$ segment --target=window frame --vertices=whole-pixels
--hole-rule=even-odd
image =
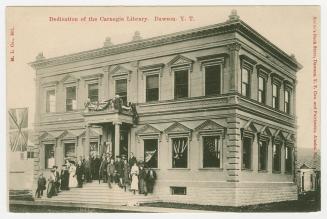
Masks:
[[[246,63],[243,63],[241,67],[241,95],[248,98],[251,98],[251,75],[253,71],[253,68]],[[247,70],[248,74],[248,83],[246,84],[247,92],[245,96],[243,93],[243,85],[246,83],[243,83],[243,70]]]
[[[172,82],[173,87],[172,85],[173,91],[173,99],[175,100],[186,99],[191,97],[191,86],[190,81],[191,83],[191,77],[190,79],[191,73],[190,75],[191,70],[190,67],[183,67],[177,68],[177,67],[172,69],[173,73],[173,78],[172,76],[173,84]],[[180,72],[178,71],[187,71],[188,81],[187,80],[188,86],[188,93],[186,97],[181,97],[177,98],[176,95],[176,86],[175,82],[176,72]]]
[[[56,113],[57,109],[57,91],[55,87],[50,87],[45,89],[45,113]],[[50,98],[49,100],[49,104],[48,103],[48,92],[52,92],[50,91],[54,91],[54,111],[51,111],[51,107]],[[49,106],[48,108],[48,104]]]
[[[76,160],[77,156],[77,145],[76,141],[69,141],[65,140],[64,142],[63,140],[63,146],[62,144],[63,148],[63,156],[65,159],[68,158],[70,158],[66,156],[66,146],[69,144],[73,144],[74,146],[74,157]]]
[[[287,88],[285,88],[284,91],[284,112],[288,114],[291,114],[291,89]],[[286,95],[288,98],[288,102],[286,102]],[[287,93],[288,95],[285,94]],[[286,108],[287,105],[287,110]]]
[[[188,135],[169,135],[169,145],[170,169],[177,170],[189,170],[190,168],[190,136]],[[187,140],[188,145],[187,148],[187,163],[186,167],[173,167],[173,139],[178,139],[180,138],[186,138]]]
[[[268,160],[269,156],[269,138],[263,137],[260,136],[258,139],[258,171],[261,172],[267,172],[268,170],[269,158]],[[265,142],[266,146],[265,144],[266,149],[265,160],[265,169],[262,169],[261,166],[261,157],[260,144],[263,142]]]
[[[257,100],[259,103],[266,104],[266,101],[267,97],[266,99],[267,89],[267,82],[266,78],[261,75],[258,75],[258,98]],[[260,90],[260,79],[262,79],[263,83],[263,90]],[[259,99],[261,95],[260,96],[260,92],[262,93],[261,101],[259,100],[261,99]]]
[[[220,95],[222,94],[223,80],[223,62],[221,61],[217,62],[209,63],[203,63],[204,73],[203,79],[204,83],[203,82],[204,92],[204,96],[209,96]],[[219,66],[220,71],[219,74],[219,86],[218,93],[212,94],[207,94],[206,92],[207,86],[206,81],[207,67],[211,67],[214,66]]]
[[[160,87],[161,81],[161,77],[160,70],[156,70],[152,71],[144,72],[143,73],[145,77],[144,84],[144,99],[146,103],[157,102],[161,100],[161,98],[160,91],[161,91]],[[157,75],[158,77],[158,100],[154,100],[148,101],[147,98],[147,80],[148,76],[154,76],[152,75]]]
[[[280,85],[277,83],[273,83],[272,86],[272,108],[276,110],[279,110],[280,108]],[[274,85],[276,88],[277,96],[275,97],[274,94]],[[274,96],[276,99],[275,103],[275,107],[274,105]]]
[[[275,142],[274,142],[272,146],[272,173],[281,173],[282,168],[282,164],[281,162],[283,158],[282,157],[282,145],[283,143],[279,141]],[[274,146],[276,146],[276,151],[278,146],[279,150],[279,170],[276,170],[275,167],[274,162],[275,164],[274,155]]]
[[[127,76],[122,76],[124,77],[115,77],[114,80],[114,94],[116,97],[117,93],[117,81],[124,80],[126,80],[126,103],[123,104],[126,105],[127,105],[129,101],[128,92],[129,94],[129,88],[128,90],[129,82],[129,78],[128,80]],[[122,98],[122,96],[119,97]]]
[[[158,137],[156,136],[150,136],[146,137],[142,137],[143,143],[143,157],[144,155],[143,160],[145,165],[145,141],[148,140],[156,140],[157,142],[157,167],[150,167],[153,169],[159,169],[160,157],[160,151],[159,149],[160,145],[160,141]],[[148,168],[150,168],[149,166]]]
[[[243,131],[241,152],[241,170],[244,171],[252,171],[253,169],[253,148],[254,138],[254,134],[250,132],[247,131]],[[245,167],[243,167],[244,157],[244,140],[245,138],[250,139],[251,143],[250,148],[250,166],[249,168]]]
[[[201,163],[200,165],[201,169],[223,169],[223,157],[224,149],[223,151],[224,141],[223,134],[219,132],[220,133],[212,133],[201,134],[200,138],[201,142],[201,160],[200,158]],[[205,167],[204,164],[204,138],[206,137],[219,137],[219,141],[220,155],[219,167]]]
[[[65,111],[68,112],[72,112],[77,111],[78,107],[77,106],[77,99],[78,101],[77,92],[78,94],[77,90],[77,86],[75,85],[68,85],[70,86],[65,86],[65,98],[66,102],[65,103]],[[73,103],[71,104],[72,106],[72,110],[67,110],[67,99],[68,101],[67,96],[67,90],[68,88],[72,88],[75,87],[75,95],[76,107],[74,110]]]
[[[285,148],[285,173],[288,174],[292,174],[294,167],[293,163],[295,162],[293,162],[294,158],[294,149],[293,145],[285,145],[284,150]],[[288,158],[287,150],[290,150],[291,154],[290,152],[290,160],[291,158],[290,165],[290,170],[288,170],[287,165],[288,167],[287,156]]]
[[[46,148],[50,146],[50,144],[53,149],[54,157],[53,155],[54,161],[54,165],[56,162],[56,152],[55,148],[56,148],[54,143],[46,142],[47,143],[43,143],[43,145],[44,151],[43,149],[44,157],[44,168],[47,169],[51,169],[54,167],[49,167],[48,164],[49,157],[46,156],[46,152],[47,150]]]
[[[87,83],[87,98],[91,101],[89,102],[94,102],[99,101],[99,97],[100,99],[99,95],[100,91],[99,93],[100,83],[97,81],[94,81]],[[90,97],[90,86],[94,85],[97,84],[97,92],[98,90],[97,94],[97,98],[98,97],[96,101],[92,101]]]

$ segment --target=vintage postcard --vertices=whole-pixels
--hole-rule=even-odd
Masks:
[[[7,155],[7,211],[12,212],[173,212],[193,212],[320,212],[321,169],[320,164],[320,6],[235,6],[119,6],[83,7],[7,6],[6,14]]]

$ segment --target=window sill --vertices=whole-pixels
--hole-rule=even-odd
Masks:
[[[258,173],[268,173],[268,170],[258,170]]]
[[[223,171],[223,168],[217,168],[213,167],[211,168],[200,168],[197,170],[210,171]]]
[[[292,172],[285,172],[286,175],[292,175]]]
[[[188,168],[168,168],[168,170],[182,170],[189,171],[192,169]]]
[[[253,170],[251,169],[243,169],[240,171],[249,172],[253,172]]]
[[[273,174],[281,174],[281,171],[272,171]]]

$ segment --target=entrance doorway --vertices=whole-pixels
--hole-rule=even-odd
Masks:
[[[128,136],[128,130],[125,129],[121,129],[120,132],[120,142],[119,155],[121,156],[125,155],[124,156],[128,157],[128,147],[129,143]]]

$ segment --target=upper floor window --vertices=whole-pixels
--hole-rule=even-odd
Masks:
[[[67,87],[66,90],[66,111],[72,111],[77,109],[76,92],[76,86],[72,86],[74,87]]]
[[[248,137],[243,137],[242,150],[242,169],[251,169],[252,167],[252,139]]]
[[[92,84],[88,84],[88,98],[89,98],[91,102],[95,102],[99,100],[98,97],[98,83],[94,83]]]
[[[46,112],[55,112],[56,110],[56,96],[54,88],[53,90],[48,90],[46,93]]]
[[[242,79],[241,77],[242,82],[241,87],[241,91],[243,96],[250,97],[250,71],[248,69],[244,68],[242,68]]]
[[[177,70],[179,71],[175,71],[175,99],[179,98],[183,98],[188,97],[189,83],[189,70]]]
[[[266,141],[259,141],[259,170],[267,170],[268,151],[268,142]]]
[[[285,90],[284,93],[284,112],[288,113],[289,115],[290,111],[290,92],[289,90]]]
[[[274,144],[273,147],[273,171],[278,172],[282,171],[281,170],[281,146],[278,144]]]
[[[275,84],[273,84],[272,87],[272,107],[275,109],[279,109],[279,86]]]
[[[158,139],[144,139],[144,162],[146,167],[149,168],[158,168]]]
[[[175,168],[187,168],[188,166],[188,138],[184,137],[180,138],[172,138],[172,167]]]
[[[261,103],[265,103],[266,89],[266,85],[265,80],[264,78],[259,76],[258,79],[258,101]]]
[[[116,80],[115,93],[117,96],[118,94],[120,98],[122,98],[124,106],[125,105],[127,104],[127,79],[118,79],[120,80]]]
[[[292,157],[293,153],[292,155],[292,149],[291,147],[287,147],[286,145],[285,150],[285,172],[291,173],[292,169],[292,161],[293,161]]]
[[[158,101],[159,99],[159,74],[155,74],[151,75],[147,75],[146,78],[146,102],[153,101]]]
[[[206,168],[221,168],[222,154],[221,144],[220,141],[221,141],[220,136],[203,136],[203,167]]]
[[[206,66],[205,69],[205,94],[206,96],[211,95],[220,94],[221,92],[221,65],[213,65],[211,66]]]

